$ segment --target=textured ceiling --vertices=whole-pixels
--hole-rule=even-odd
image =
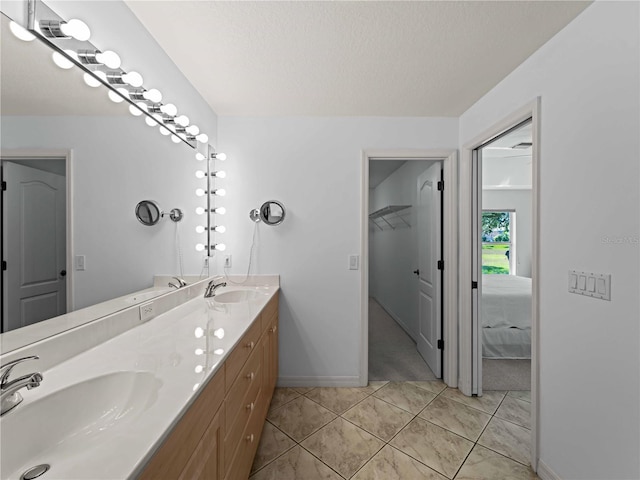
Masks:
[[[581,12],[590,3],[575,1],[354,1],[181,1],[125,0],[130,8],[216,112],[227,115],[459,116],[509,73]]]

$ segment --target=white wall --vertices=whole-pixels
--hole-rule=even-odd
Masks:
[[[595,2],[460,118],[460,144],[464,144],[537,96],[541,96],[540,261],[540,459],[561,479],[640,479],[640,330],[639,323],[640,207],[640,109],[640,4],[636,2]],[[612,274],[612,295],[610,303],[567,293],[567,270],[575,269]]]
[[[381,118],[267,118],[219,117],[220,148],[227,153],[227,206],[225,242],[230,246],[226,252],[233,255],[233,273],[246,273],[248,254],[254,227],[248,217],[249,210],[270,199],[281,200],[287,209],[287,218],[279,228],[258,224],[256,255],[252,268],[253,273],[279,273],[281,277],[280,383],[307,382],[312,385],[325,380],[334,383],[357,383],[360,342],[360,271],[348,271],[348,254],[360,254],[362,150],[370,148],[454,148],[457,143],[457,119]]]
[[[406,227],[401,221],[394,221],[393,225],[398,225],[395,230],[385,226],[383,231],[376,227],[370,229],[369,244],[369,294],[377,300],[407,332],[415,341],[417,337],[418,323],[418,278],[413,272],[418,266],[416,204],[417,206],[417,178],[433,162],[427,161],[408,161],[374,189],[370,190],[370,212],[375,211],[389,205],[412,205],[410,209],[399,213],[405,216],[411,227]]]
[[[531,278],[532,239],[532,194],[531,190],[483,190],[482,195],[482,208],[492,210],[515,210],[516,214],[515,230],[516,234],[516,275]]]

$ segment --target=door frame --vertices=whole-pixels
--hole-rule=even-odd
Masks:
[[[468,188],[460,188],[460,376],[459,389],[466,395],[471,395],[474,378],[472,368],[473,363],[472,352],[481,352],[481,335],[473,336],[472,311],[472,217],[472,168],[474,150],[513,127],[531,118],[532,125],[532,295],[531,398],[532,402],[531,415],[531,463],[533,470],[537,471],[539,444],[539,389],[540,379],[539,362],[540,356],[539,333],[539,283],[540,261],[540,164],[541,97],[537,98],[499,121],[465,144],[461,150],[460,173],[460,185]]]
[[[449,386],[455,388],[458,384],[458,180],[458,154],[456,150],[388,149],[372,149],[362,151],[361,204],[361,249],[362,253],[360,291],[360,323],[361,329],[359,355],[360,360],[359,385],[364,386],[368,385],[368,325],[369,269],[368,265],[369,249],[369,160],[375,159],[394,160],[442,160],[444,188],[443,203],[443,232],[443,258],[445,266],[443,273],[442,286],[444,293],[443,308],[443,335],[445,342],[443,365],[443,381]]]
[[[66,264],[67,278],[66,301],[66,308],[67,314],[73,310],[74,292],[73,243],[74,222],[73,213],[73,154],[72,150],[62,149],[1,149],[0,156],[1,161],[24,161],[29,159],[50,160],[65,160],[66,200]],[[4,294],[0,290],[0,296]]]

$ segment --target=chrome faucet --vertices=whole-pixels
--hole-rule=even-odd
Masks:
[[[207,287],[206,288],[204,295],[205,298],[209,298],[214,296],[217,289],[221,287],[225,287],[227,284],[226,282],[222,282],[215,284],[216,280],[214,279],[209,282]]]
[[[39,359],[39,356],[29,356],[14,360],[4,365],[0,366],[0,416],[10,411],[23,401],[22,395],[17,391],[25,387],[29,390],[39,386],[43,378],[42,374],[37,372],[25,375],[10,381],[9,376],[13,368],[20,363],[34,359]]]
[[[187,286],[187,282],[182,279],[182,278],[175,276],[174,275],[173,279],[176,280],[177,284],[175,284],[172,282],[168,283],[168,286],[178,289]]]

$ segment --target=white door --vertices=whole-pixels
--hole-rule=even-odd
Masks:
[[[8,161],[3,163],[3,176],[7,187],[3,195],[3,259],[6,263],[3,285],[3,330],[8,331],[66,313],[66,191],[65,177]]]
[[[441,298],[442,281],[441,272],[438,268],[438,263],[441,259],[441,193],[438,189],[438,183],[441,177],[441,164],[438,162],[429,167],[418,179],[418,196],[417,223],[418,233],[419,321],[417,345],[417,349],[429,367],[437,378],[442,378],[441,350],[438,344],[442,337],[441,313],[442,309]]]

